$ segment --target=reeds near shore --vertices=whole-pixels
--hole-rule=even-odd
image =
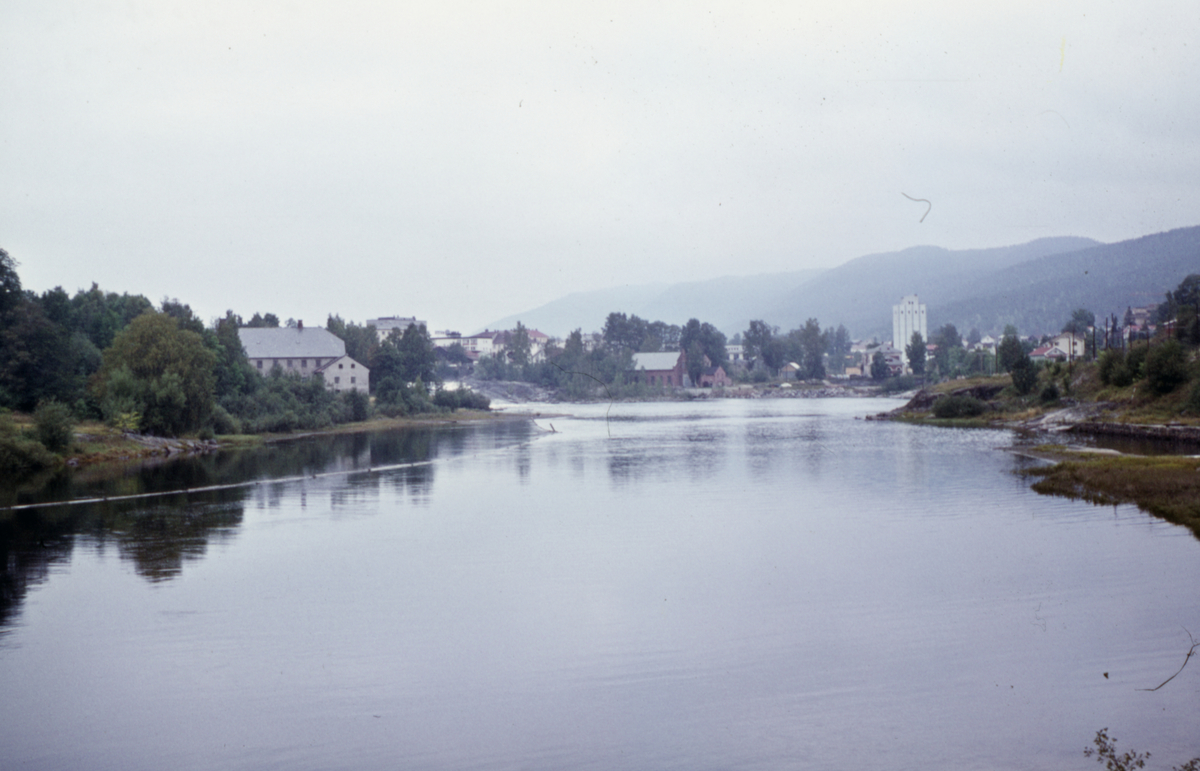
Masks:
[[[1086,500],[1099,505],[1132,503],[1145,511],[1170,522],[1188,527],[1196,537],[1200,539],[1200,458],[1175,456],[1115,456],[1073,452],[1069,457],[1052,466],[1024,469],[1019,473],[1042,478],[1032,486],[1039,493]]]

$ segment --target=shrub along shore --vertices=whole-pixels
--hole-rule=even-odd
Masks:
[[[79,424],[68,423],[67,437],[53,453],[38,438],[41,433],[34,415],[0,414],[0,472],[14,478],[67,466],[74,467],[123,463],[157,457],[165,458],[256,446],[329,434],[358,433],[432,425],[514,418],[502,413],[479,409],[463,409],[393,417],[378,415],[361,421],[305,430],[207,436],[159,437],[128,432],[98,421],[90,421]]]

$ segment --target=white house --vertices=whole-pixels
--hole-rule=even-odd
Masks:
[[[347,356],[342,356],[322,366],[318,371],[323,377],[327,387],[337,392],[346,391],[360,391],[364,393],[369,393],[369,369]]]
[[[1085,356],[1086,342],[1085,337],[1069,332],[1065,332],[1056,336],[1050,341],[1050,345],[1064,352],[1068,359],[1081,359]]]
[[[284,372],[294,372],[305,378],[319,374],[324,377],[327,387],[337,391],[354,390],[365,392],[369,391],[369,369],[346,355],[344,341],[321,327],[305,328],[302,322],[296,327],[241,327],[238,331],[240,340],[251,366],[259,373],[265,375],[278,365]]]

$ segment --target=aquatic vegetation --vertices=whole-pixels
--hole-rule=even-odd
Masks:
[[[1073,452],[1047,452],[1045,447],[1042,452],[1060,461],[1052,466],[1023,469],[1020,474],[1042,478],[1032,486],[1039,493],[1086,500],[1099,505],[1131,503],[1149,513],[1176,524],[1185,525],[1200,539],[1200,458],[1181,456],[1128,456]]]

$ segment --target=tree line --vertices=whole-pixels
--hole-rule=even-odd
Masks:
[[[278,370],[261,376],[248,362],[237,331],[242,326],[280,327],[277,315],[255,313],[247,323],[231,310],[208,326],[180,300],[166,297],[157,307],[144,296],[102,291],[96,284],[71,296],[59,286],[40,294],[22,289],[15,259],[0,248],[0,409],[57,415],[62,420],[103,420],[119,428],[159,435],[255,433],[319,428],[367,418],[374,408],[364,393],[328,391],[319,377],[307,380]],[[485,400],[470,394],[440,393],[439,359],[425,328],[414,326],[379,340],[374,327],[353,324],[331,314],[328,324],[331,332],[345,340],[349,356],[371,367],[377,408],[388,416],[433,411],[462,406],[486,406]]]

